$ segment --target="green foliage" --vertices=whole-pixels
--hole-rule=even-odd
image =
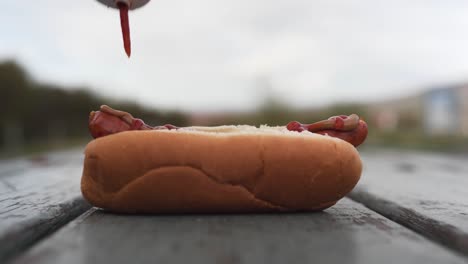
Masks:
[[[415,149],[423,151],[432,151],[456,153],[468,153],[468,138],[460,136],[443,135],[435,136],[429,136],[417,131],[395,131],[390,133],[370,131],[366,145],[370,146],[400,149]]]
[[[6,144],[5,131],[8,126],[16,125],[20,127],[21,139],[25,144],[33,144],[79,138],[88,138],[88,114],[93,110],[97,110],[101,104],[108,104],[115,108],[127,111],[151,124],[158,124],[172,123],[179,126],[187,125],[188,119],[185,114],[177,112],[166,112],[143,108],[134,103],[124,102],[114,102],[110,104],[110,99],[93,95],[86,87],[78,87],[66,89],[55,85],[38,83],[31,80],[26,72],[18,65],[12,61],[0,62],[0,89],[1,93],[0,102],[1,107],[0,116],[0,148]]]

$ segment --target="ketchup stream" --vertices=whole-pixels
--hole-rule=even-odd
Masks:
[[[120,17],[121,27],[123,39],[124,48],[127,55],[129,58],[131,55],[131,47],[130,34],[129,21],[128,14],[129,6],[124,3],[120,2],[116,5],[118,5],[120,12]]]

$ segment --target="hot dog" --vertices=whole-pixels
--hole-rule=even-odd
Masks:
[[[361,176],[362,164],[356,147],[363,142],[367,134],[367,124],[356,115],[336,116],[326,120],[304,125],[296,121],[291,122],[285,126],[270,127],[238,126],[198,127],[177,127],[169,124],[153,127],[125,112],[102,106],[100,111],[91,112],[89,122],[90,133],[95,138],[86,147],[81,187],[83,195],[91,204],[111,211],[125,213],[194,213],[239,212],[306,211],[322,210],[331,206],[353,189]]]

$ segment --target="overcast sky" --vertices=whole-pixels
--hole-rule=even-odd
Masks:
[[[0,11],[0,60],[12,58],[17,60],[29,70],[35,79],[72,86],[85,85],[101,94],[138,101],[148,106],[193,111],[242,110],[252,109],[261,98],[261,83],[270,83],[274,94],[297,106],[308,106],[346,100],[370,100],[416,92],[432,84],[468,80],[468,0],[386,0],[342,0],[153,0],[144,7],[130,13],[132,44],[132,58],[128,59],[123,50],[117,10],[107,8],[94,0],[80,0],[74,1],[52,0],[28,1],[3,1]]]

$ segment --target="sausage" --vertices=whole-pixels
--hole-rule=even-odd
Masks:
[[[368,128],[366,122],[358,117],[355,113],[348,116],[344,115],[329,117],[331,118],[310,124],[302,124],[296,121],[292,121],[286,125],[287,130],[300,132],[307,131],[318,134],[339,138],[350,143],[356,147],[362,144],[366,139],[368,132]],[[179,127],[169,124],[153,127],[145,124],[143,120],[134,117],[130,114],[126,112],[113,109],[108,106],[104,105],[98,111],[90,113],[89,122],[89,129],[92,136],[97,138],[125,131],[140,130],[168,130],[179,129]]]

